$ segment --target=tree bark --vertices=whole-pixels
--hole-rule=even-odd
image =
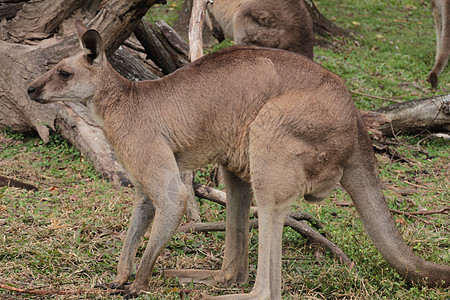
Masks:
[[[26,1],[15,0],[11,1],[12,0],[7,0],[2,3],[0,3],[0,20],[5,19],[10,19],[14,17],[17,13],[17,12],[21,10]]]
[[[134,31],[134,33],[137,38],[146,51],[148,57],[154,61],[162,70],[164,74],[169,74],[177,69],[177,65],[173,59],[168,51],[157,37],[156,35],[156,31],[151,24],[146,21],[142,20],[141,21]]]
[[[193,0],[185,0],[183,4],[183,8],[181,12],[180,12],[178,16],[178,20],[173,24],[173,28],[178,32],[183,39],[188,40],[188,34],[192,8],[193,4]],[[204,26],[202,32],[203,46],[212,46],[218,42],[209,29],[208,26]]]
[[[383,114],[392,121],[390,123],[380,124],[378,130],[382,132],[383,136],[393,136],[401,134],[412,134],[432,132],[450,132],[450,94],[423,99],[414,100],[398,103],[382,108],[375,110],[374,112]]]
[[[368,131],[377,139],[383,137],[390,137],[405,134],[442,133],[446,133],[450,132],[450,94],[421,99],[413,100],[398,103],[371,111],[361,111],[360,113]]]
[[[85,108],[79,107],[75,110],[67,105],[58,103],[43,105],[30,101],[26,92],[28,86],[31,81],[45,72],[63,58],[74,54],[80,50],[78,40],[74,34],[62,36],[63,21],[76,11],[79,17],[90,13],[81,10],[89,7],[94,10],[98,8],[93,1],[63,1],[38,0],[25,3],[12,20],[3,19],[0,23],[0,56],[2,60],[0,67],[0,128],[10,128],[14,131],[23,132],[35,129],[46,143],[49,138],[49,128],[55,130],[58,125],[62,134],[73,144],[78,146],[91,139],[105,144],[101,146],[107,153],[113,153],[105,140],[101,131],[96,128],[87,120],[80,122],[77,116],[85,116]],[[98,11],[91,12],[95,17],[88,23],[102,34],[107,54],[112,54],[128,37],[146,12],[158,0],[110,0]],[[118,169],[116,174],[109,169],[99,171],[114,178],[123,177],[123,171]],[[117,164],[112,158],[99,164],[93,157],[94,164],[98,167]],[[90,149],[82,148],[82,152],[88,156],[92,153]],[[77,133],[73,135],[74,128]]]
[[[193,3],[192,11],[189,26],[189,58],[191,62],[196,60],[203,56],[203,41],[202,34],[206,9],[206,7],[208,0],[194,0]]]

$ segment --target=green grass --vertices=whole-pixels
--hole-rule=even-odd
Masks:
[[[159,20],[162,20],[169,24],[173,25],[178,19],[178,13],[182,10],[183,2],[181,1],[168,0],[166,5],[154,5],[149,12],[146,14],[145,19],[153,23]]]
[[[133,192],[130,188],[117,187],[102,178],[82,155],[57,134],[52,135],[50,143],[44,145],[37,136],[3,131],[0,135],[0,174],[38,186],[39,192],[31,192],[15,188],[0,187],[0,282],[23,288],[57,289],[62,290],[93,289],[95,284],[107,282],[114,278],[116,265],[132,209]],[[382,99],[406,100],[448,93],[450,82],[450,74],[448,67],[440,77],[440,89],[436,92],[431,91],[425,79],[434,62],[435,48],[435,34],[428,1],[392,1],[322,0],[316,2],[323,14],[339,25],[354,30],[354,36],[347,38],[327,37],[333,48],[315,47],[316,61],[345,79],[358,108],[369,109],[387,105],[392,101]],[[338,205],[351,199],[339,189],[322,203],[312,205],[299,200],[295,202],[292,209],[309,212],[325,224],[326,230],[333,235],[333,240],[356,264],[354,271],[339,264],[326,252],[319,258],[314,257],[317,247],[289,228],[284,229],[283,246],[283,299],[449,299],[450,289],[429,288],[406,283],[385,262],[365,234],[353,207]],[[405,211],[439,210],[450,206],[449,157],[450,141],[423,135],[415,137],[399,137],[398,146],[393,146],[407,161],[394,160],[384,154],[377,155],[381,179],[390,208]],[[252,230],[250,237],[250,281],[246,285],[228,287],[181,283],[161,276],[162,269],[179,268],[220,268],[224,233],[193,234],[177,233],[158,259],[148,293],[139,299],[182,299],[183,291],[190,291],[185,299],[198,299],[206,293],[214,295],[250,291],[254,281],[257,262],[258,230]],[[450,265],[450,242],[448,213],[420,216],[424,221],[393,213],[393,218],[409,246],[420,256],[436,263]],[[169,1],[169,6],[155,6],[147,17],[152,21],[161,18],[173,24],[181,7],[182,1]],[[203,222],[224,220],[224,208],[205,200],[199,200]],[[104,294],[80,294],[48,297],[56,299],[112,299],[117,297]],[[197,171],[196,181],[213,185],[214,177],[211,166]],[[41,299],[42,297],[16,293],[0,289],[0,299]],[[230,46],[232,42],[228,40],[208,51]],[[137,263],[144,250],[145,241],[139,249]]]
[[[430,96],[432,92],[426,78],[434,63],[435,49],[435,37],[434,24],[429,3],[421,1],[328,1],[322,0],[317,2],[322,13],[329,18],[335,20],[336,24],[354,31],[355,35],[348,39],[333,39],[338,51],[331,49],[315,48],[315,53],[320,56],[316,61],[326,68],[341,76],[346,80],[348,88],[352,91],[388,99],[407,100]],[[390,104],[389,101],[354,94],[353,98],[360,109],[371,109]],[[436,93],[443,93],[448,92],[450,85],[450,73],[447,69],[440,77],[440,90]]]

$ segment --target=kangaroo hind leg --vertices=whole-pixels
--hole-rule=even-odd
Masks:
[[[431,84],[433,89],[437,88],[438,81],[438,77],[443,71],[448,61],[450,54],[450,30],[449,26],[450,18],[450,4],[445,1],[432,1],[432,8],[433,16],[435,20],[436,32],[436,38],[437,42],[435,63],[433,67],[428,76],[428,80]]]
[[[233,173],[223,168],[227,197],[225,250],[223,262],[221,270],[203,270],[197,269],[175,270],[165,270],[164,275],[168,277],[176,277],[183,282],[192,282],[212,284],[213,283],[227,283],[225,284],[235,283],[242,284],[246,282],[248,277],[248,246],[249,224],[249,214],[252,197],[250,184],[243,181]]]

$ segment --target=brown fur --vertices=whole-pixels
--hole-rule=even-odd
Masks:
[[[432,8],[432,13],[435,20],[437,45],[436,52],[436,56],[435,63],[428,77],[428,80],[431,84],[433,89],[437,88],[438,81],[438,77],[443,71],[446,65],[450,55],[450,1],[446,0],[431,0]]]
[[[31,99],[43,103],[60,100],[73,100],[77,92],[90,103],[93,111],[103,123],[104,132],[117,154],[132,176],[138,194],[131,222],[118,264],[118,274],[109,287],[122,287],[131,275],[132,263],[142,237],[152,222],[151,234],[136,275],[136,280],[122,292],[132,297],[148,287],[155,260],[177,228],[185,210],[186,190],[180,179],[180,171],[192,169],[216,161],[224,167],[227,190],[227,217],[224,260],[221,270],[183,270],[167,272],[168,275],[201,282],[244,283],[248,276],[248,229],[250,204],[253,196],[257,204],[260,231],[258,267],[255,286],[250,294],[223,296],[234,299],[281,299],[281,243],[283,223],[293,200],[302,196],[306,199],[319,200],[325,198],[340,181],[350,194],[371,238],[386,260],[406,278],[413,281],[427,280],[430,285],[450,283],[450,268],[426,262],[414,255],[404,242],[389,213],[377,174],[376,163],[370,140],[344,83],[339,77],[300,55],[280,50],[246,47],[235,47],[211,54],[159,80],[139,82],[127,81],[112,69],[104,55],[99,34],[93,30],[88,31],[78,22],[79,35],[85,52],[61,61],[56,67],[33,82],[28,91]]]
[[[213,4],[209,8],[209,12],[221,27],[226,36],[234,40],[237,45],[252,45],[282,49],[302,54],[313,60],[313,52],[314,40],[312,20],[303,0],[214,0]]]

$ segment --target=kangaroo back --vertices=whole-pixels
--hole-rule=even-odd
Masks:
[[[210,10],[215,19],[221,26],[225,34],[234,40],[237,45],[255,45],[264,47],[277,48],[299,53],[313,60],[313,52],[314,40],[312,20],[303,0],[216,0],[213,4]]]

